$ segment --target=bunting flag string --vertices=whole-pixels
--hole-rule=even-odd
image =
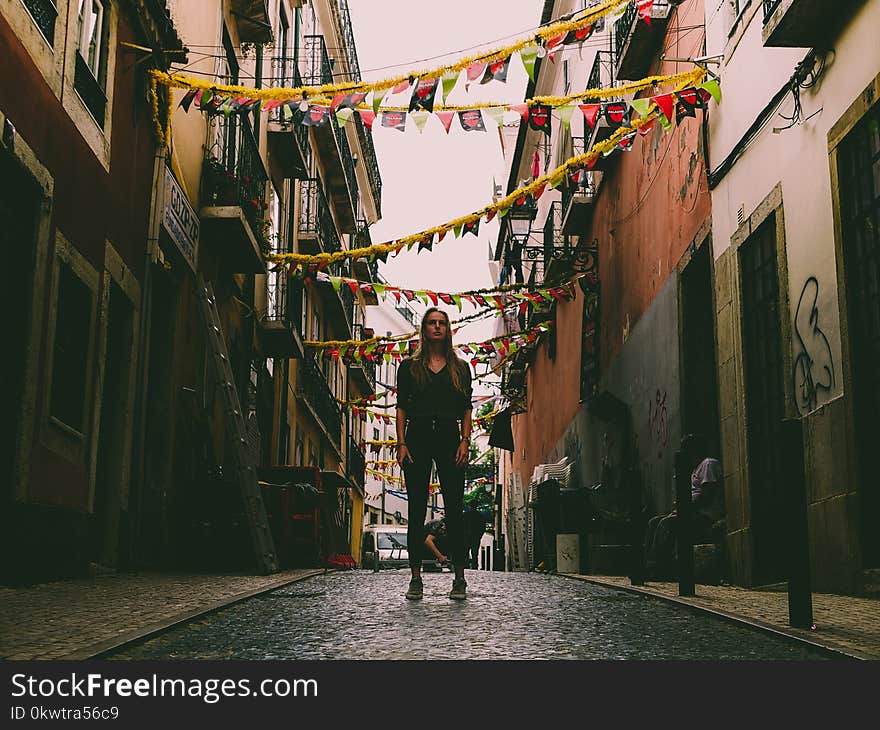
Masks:
[[[403,484],[406,479],[402,476],[388,473],[380,470],[367,467],[364,471],[369,475],[374,477],[379,481],[397,484]],[[482,486],[486,484],[494,484],[494,477],[477,477],[471,479],[465,480],[465,487]],[[440,487],[439,482],[434,482],[429,485],[431,491],[437,491]]]
[[[468,82],[472,82],[489,74],[500,82],[502,73],[506,80],[506,64],[499,65],[493,62],[508,60],[513,53],[520,53],[526,70],[534,63],[532,53],[536,56],[549,53],[567,42],[583,42],[583,38],[574,37],[578,31],[594,27],[597,22],[623,8],[634,0],[607,0],[599,5],[580,12],[573,18],[560,20],[547,24],[528,36],[505,46],[460,59],[453,63],[427,70],[416,70],[394,77],[371,82],[361,81],[344,81],[319,85],[290,88],[270,88],[257,90],[239,85],[218,85],[178,73],[152,72],[159,83],[180,88],[209,90],[236,98],[242,97],[263,100],[280,100],[301,102],[307,99],[331,99],[359,92],[365,94],[371,92],[402,93],[411,89],[417,91],[416,78],[430,81],[443,80],[444,93],[451,89],[448,80],[454,73],[457,81],[459,72],[465,71]]]
[[[427,289],[408,289],[392,285],[373,282],[363,282],[357,279],[330,275],[322,271],[317,271],[314,276],[316,281],[330,284],[338,292],[345,285],[353,294],[359,289],[366,294],[375,294],[385,299],[393,295],[399,305],[404,300],[410,302],[421,300],[423,304],[437,306],[441,303],[451,306],[455,304],[461,312],[463,301],[475,307],[491,307],[501,309],[501,300],[506,305],[526,301],[534,303],[542,300],[547,302],[569,298],[564,286],[551,286],[527,291],[529,285],[524,283],[456,293],[440,292]],[[581,274],[570,279],[569,283],[579,278]],[[463,322],[464,318],[455,322]]]
[[[552,321],[546,321],[527,329],[502,335],[484,341],[457,345],[456,349],[469,356],[470,363],[473,367],[482,362],[488,362],[497,358],[504,358],[517,351],[534,345],[548,332],[553,325]],[[376,343],[365,345],[358,341],[305,341],[304,345],[314,351],[320,351],[325,359],[341,360],[347,364],[363,361],[376,362],[380,359],[401,361],[409,351],[409,343]],[[383,414],[378,414],[388,423]]]
[[[588,151],[570,158],[550,172],[517,189],[501,199],[475,212],[415,234],[404,237],[392,243],[375,244],[367,247],[313,255],[289,253],[267,255],[266,260],[277,263],[288,263],[291,267],[314,266],[320,269],[330,264],[347,259],[376,258],[385,259],[388,255],[419,244],[419,249],[431,246],[436,235],[438,244],[449,230],[462,232],[464,226],[475,223],[485,216],[490,219],[496,214],[504,216],[513,205],[524,203],[529,196],[540,197],[548,185],[556,188],[565,180],[566,176],[581,169],[590,169],[600,156],[611,154],[621,146],[626,149],[638,130],[647,125],[652,125],[657,118],[672,123],[664,114],[660,116],[664,104],[660,97],[675,99],[680,91],[690,88],[683,87],[677,91],[651,98],[651,103],[645,115],[635,120],[626,119],[626,112],[621,117],[621,125],[607,138],[593,145]],[[704,94],[711,97],[711,91],[695,89],[696,98],[704,99]],[[705,69],[696,69],[694,78],[705,75]]]

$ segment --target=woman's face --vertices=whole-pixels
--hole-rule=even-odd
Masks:
[[[445,340],[447,335],[448,323],[444,314],[440,312],[431,312],[425,322],[425,333],[426,339],[430,342],[441,342]]]

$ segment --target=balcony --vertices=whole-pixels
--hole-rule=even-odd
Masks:
[[[852,12],[863,0],[848,0],[844,2],[827,2],[827,0],[763,0],[763,23],[762,38],[764,46],[779,47],[827,48],[845,23],[852,17]]]
[[[591,70],[587,88],[609,88],[615,86],[614,63],[614,57],[612,51],[597,51]],[[614,131],[603,114],[599,113],[595,125],[591,131],[585,126],[585,137],[581,139],[577,137],[573,138],[574,148],[574,154],[581,154],[589,150],[596,144],[608,138]],[[594,169],[603,169],[611,158],[600,157]],[[617,97],[608,99],[605,101],[620,101]],[[599,103],[599,100],[590,100],[590,103]]]
[[[298,308],[291,305],[287,295],[297,296],[298,290],[289,291],[289,278],[285,270],[269,273],[267,296],[267,310],[260,322],[260,334],[262,345],[262,353],[266,358],[299,359],[305,357],[301,334],[297,323],[301,321]]]
[[[578,183],[572,183],[569,178],[562,187],[562,197],[561,202],[562,218],[561,225],[563,234],[575,236],[587,233],[592,217],[598,192],[598,183],[601,179],[602,173],[591,171],[581,171]],[[573,155],[582,155],[585,143],[584,137],[575,137],[573,141]]]
[[[233,273],[265,273],[263,254],[267,242],[264,230],[264,207],[268,176],[261,160],[256,140],[247,119],[236,115],[215,114],[209,120],[208,141],[202,175],[200,213],[205,241],[212,242],[220,259],[232,267]]]
[[[320,252],[333,253],[342,249],[341,244],[330,209],[319,180],[315,178],[302,180],[300,187],[300,204],[298,225],[299,253],[315,254]]]
[[[362,396],[375,393],[376,385],[376,363],[364,360],[356,360],[349,364],[349,372]],[[362,324],[354,324],[352,327],[352,339],[357,341],[365,339],[364,328]]]
[[[347,474],[358,486],[363,487],[365,478],[365,473],[366,461],[364,453],[354,439],[349,435],[347,441]]]
[[[265,43],[272,40],[272,29],[270,23],[270,16],[267,0],[231,0],[231,13],[237,22],[240,42],[249,43]]]
[[[339,452],[341,448],[342,412],[326,381],[324,374],[315,362],[313,356],[305,356],[297,365],[296,397],[305,404],[315,420]]]
[[[570,245],[569,237],[564,234],[562,227],[562,201],[553,201],[549,209],[543,232],[543,279],[535,279],[535,283],[553,281],[564,270],[571,267],[574,257],[574,247]],[[532,323],[536,324],[539,319]]]
[[[294,113],[286,106],[282,106],[270,113],[267,126],[270,163],[281,179],[304,179],[308,177],[309,171],[310,142],[308,128],[294,119]],[[275,86],[281,87],[290,84],[297,88],[302,85],[302,80],[297,69],[285,69],[286,63],[281,62],[275,73]]]
[[[340,231],[344,233],[355,233],[357,186],[355,171],[355,164],[344,128],[340,128],[336,122],[335,118],[331,116],[330,120],[322,126],[313,128],[317,150],[324,167],[328,195],[335,209]],[[303,77],[303,83],[307,86],[318,86],[334,82],[333,63],[328,55],[324,37],[320,35],[306,35],[304,39],[303,51],[306,68]]]
[[[616,79],[635,80],[645,77],[650,69],[651,63],[661,46],[671,12],[671,4],[662,0],[655,0],[651,10],[651,25],[640,19],[635,2],[629,3],[624,14],[615,24],[614,34],[615,38]]]

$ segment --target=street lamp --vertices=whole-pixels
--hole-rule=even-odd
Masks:
[[[507,246],[506,263],[514,268],[519,282],[524,280],[521,267],[522,261],[521,257],[522,251],[526,246],[531,234],[532,225],[537,215],[537,203],[531,196],[527,196],[525,201],[520,204],[515,204],[509,209],[506,217],[507,235]]]

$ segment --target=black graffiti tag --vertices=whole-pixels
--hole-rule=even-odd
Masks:
[[[800,351],[796,357],[794,365],[794,380],[795,398],[799,412],[803,415],[815,409],[820,402],[820,390],[823,400],[834,385],[835,380],[833,359],[830,345],[826,336],[819,326],[819,312],[817,306],[819,287],[817,279],[811,276],[805,281],[799,300],[794,321],[795,335]]]

